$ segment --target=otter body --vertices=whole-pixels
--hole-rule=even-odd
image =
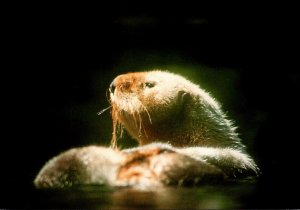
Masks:
[[[239,149],[243,147],[231,122],[227,120],[220,108],[219,104],[201,88],[182,77],[171,73],[158,71],[150,71],[152,72],[131,73],[119,76],[112,82],[111,89],[115,91],[111,93],[111,99],[113,107],[113,112],[116,112],[115,119],[126,128],[135,139],[142,145],[154,142],[166,142],[177,147],[197,146],[228,147]]]
[[[74,184],[106,184],[114,186],[125,186],[146,187],[169,184],[199,183],[211,181],[217,181],[257,175],[258,169],[251,157],[247,154],[231,122],[226,117],[216,100],[201,88],[182,77],[168,72],[158,71],[130,73],[116,77],[109,87],[112,107],[112,116],[114,129],[112,143],[116,148],[118,128],[124,128],[139,142],[140,146],[135,148],[120,151],[101,147],[92,147],[78,148],[76,152],[66,152],[49,161],[40,172],[35,180],[35,186],[40,187],[47,187],[68,186]],[[67,165],[75,165],[71,170],[74,175],[83,174],[72,179],[68,178],[62,179],[57,177],[67,177],[71,172],[64,167],[58,167],[62,164]],[[92,160],[83,165],[84,157],[81,150],[91,150]],[[102,165],[106,165],[107,173],[100,172],[106,168]]]

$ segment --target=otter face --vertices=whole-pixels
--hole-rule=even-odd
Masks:
[[[113,81],[110,86],[110,92],[111,102],[115,105],[121,110],[132,114],[136,112],[141,112],[146,111],[145,109],[155,110],[159,109],[168,108],[174,104],[177,104],[177,101],[174,101],[182,91],[179,84],[174,81],[175,77],[171,78],[172,74],[164,72],[152,71],[154,72],[146,72],[132,73],[121,75],[117,77]]]
[[[183,92],[184,88],[177,76],[170,73],[158,71],[147,72],[129,73],[116,77],[111,84],[110,89],[110,97],[113,110],[112,112],[114,121],[121,124],[139,141],[144,138],[148,138],[148,141],[156,140],[158,139],[151,139],[150,131],[149,130],[158,128],[163,124],[170,124],[174,117],[177,116],[181,109]]]

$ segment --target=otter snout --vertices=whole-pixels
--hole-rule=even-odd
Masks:
[[[144,80],[143,77],[144,74],[140,73],[127,73],[129,74],[125,74],[117,76],[112,82],[109,87],[109,91],[112,93],[115,93],[116,89],[119,92],[126,93],[130,92],[128,93],[139,91],[142,87],[143,82],[142,81]]]
[[[125,81],[121,78],[117,78],[113,80],[109,87],[109,89],[110,93],[114,94],[114,93],[116,89],[116,88],[121,91],[129,91],[132,87],[132,81],[125,80]]]

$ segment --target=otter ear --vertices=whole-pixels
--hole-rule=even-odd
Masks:
[[[189,93],[182,90],[183,91],[179,91],[178,96],[179,94],[179,99],[181,102],[182,103],[186,103],[191,97],[191,95]]]

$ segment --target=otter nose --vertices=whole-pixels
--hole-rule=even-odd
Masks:
[[[115,80],[113,80],[110,85],[109,87],[109,91],[112,93],[114,93],[115,87],[116,87],[115,84]]]

